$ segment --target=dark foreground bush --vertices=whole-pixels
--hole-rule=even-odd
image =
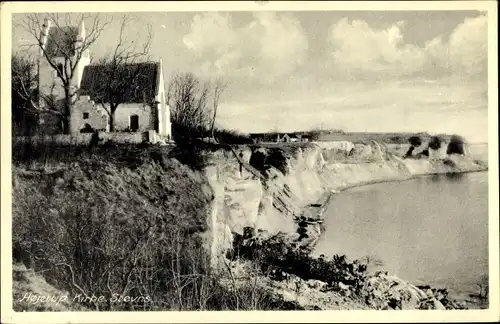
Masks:
[[[218,129],[216,129],[214,133],[218,141],[222,144],[240,145],[245,144],[251,144],[254,142],[253,141],[248,134],[244,134],[234,130]]]
[[[355,292],[359,292],[363,285],[366,275],[367,265],[357,260],[351,262],[344,256],[334,255],[332,259],[326,259],[323,255],[319,258],[313,258],[309,249],[302,247],[297,247],[284,236],[279,234],[271,237],[262,239],[259,235],[255,235],[250,231],[247,230],[244,236],[236,234],[233,244],[232,258],[240,258],[257,261],[261,266],[263,272],[271,274],[272,278],[278,280],[285,279],[287,274],[293,274],[305,280],[316,279],[327,283],[333,289],[337,289],[340,283],[353,287]]]
[[[145,144],[122,143],[106,142],[89,149],[88,143],[66,143],[51,141],[28,141],[13,141],[12,146],[12,160],[15,165],[32,167],[33,166],[43,167],[64,166],[80,161],[85,161],[90,163],[102,161],[106,161],[114,165],[133,169],[151,160],[151,155],[160,156],[168,156],[172,148],[167,146],[160,146]]]

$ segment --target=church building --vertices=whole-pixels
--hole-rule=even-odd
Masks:
[[[44,51],[62,72],[64,68],[65,59],[68,55],[68,47],[71,51],[69,55],[81,55],[70,84],[75,95],[72,105],[69,124],[72,133],[79,133],[94,129],[105,131],[110,131],[109,101],[106,101],[107,95],[102,85],[106,77],[106,66],[91,63],[89,48],[82,53],[77,52],[85,41],[86,33],[83,21],[79,27],[68,26],[64,27],[52,25],[50,20],[46,19],[42,31],[41,40],[43,49],[40,54],[38,67],[39,79],[39,93],[49,95],[57,101],[64,101],[64,89],[55,69],[49,63],[44,55]],[[134,73],[138,74],[130,83],[126,83],[119,99],[119,104],[114,114],[113,131],[120,132],[142,132],[154,130],[158,134],[167,138],[171,137],[170,109],[166,102],[165,85],[163,74],[162,60],[155,62],[145,62],[121,65],[119,75]],[[56,117],[52,114],[46,114],[40,121],[42,127],[50,128]],[[41,100],[40,105],[46,104]]]

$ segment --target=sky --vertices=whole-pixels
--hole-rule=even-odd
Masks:
[[[334,128],[349,131],[400,132],[426,131],[432,133],[459,133],[472,142],[486,142],[488,137],[487,66],[487,14],[477,11],[266,11],[213,12],[155,12],[131,13],[132,21],[128,24],[126,33],[128,41],[140,42],[144,40],[147,24],[152,25],[153,41],[150,53],[151,59],[162,59],[166,81],[175,72],[193,72],[202,79],[221,77],[229,84],[221,99],[217,124],[222,127],[248,132],[309,130],[315,128]],[[102,20],[114,19],[91,49],[92,55],[97,58],[109,53],[118,40],[120,13],[100,13]],[[23,14],[14,14],[13,19],[13,52],[17,51],[32,40],[17,24],[23,18]]]

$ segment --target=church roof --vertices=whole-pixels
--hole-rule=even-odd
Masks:
[[[159,62],[146,62],[142,63],[137,63],[118,66],[117,77],[110,80],[110,65],[103,64],[97,65],[89,65],[84,68],[80,86],[80,95],[86,95],[90,96],[92,100],[98,101],[109,102],[107,85],[111,83],[112,94],[116,99],[113,100],[120,103],[143,103],[154,98],[158,94],[160,79],[161,68]]]
[[[53,57],[58,57],[70,55],[70,56],[74,55],[74,45],[77,39],[78,35],[78,27],[65,26],[67,27],[53,27],[49,29],[45,50],[48,56]]]

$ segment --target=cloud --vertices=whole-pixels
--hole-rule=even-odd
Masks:
[[[351,71],[380,73],[383,72],[402,74],[413,72],[416,66],[421,66],[424,60],[424,56],[421,50],[416,46],[403,43],[402,29],[404,26],[404,22],[400,21],[385,29],[374,29],[365,22],[360,20],[356,20],[349,22],[347,18],[343,18],[331,27],[330,34],[330,41],[333,48],[333,58],[337,67]]]
[[[402,132],[407,131],[428,131],[432,133],[455,133],[463,135],[469,140],[479,142],[487,140],[488,124],[487,103],[477,90],[481,89],[480,85],[473,82],[456,86],[450,88],[448,84],[421,81],[410,84],[390,80],[381,87],[374,87],[368,84],[362,85],[355,83],[342,85],[345,91],[332,94],[319,100],[311,100],[307,95],[288,101],[275,100],[259,104],[249,104],[237,102],[223,104],[219,107],[218,120],[223,127],[238,129],[245,132],[267,131],[273,129],[282,131],[305,130],[314,128],[321,125],[326,128],[339,128],[348,131]]]
[[[463,77],[473,77],[486,74],[487,68],[487,18],[484,14],[473,18],[467,18],[451,32],[448,38],[443,35],[430,40],[423,46],[405,43],[403,34],[405,22],[399,21],[386,28],[374,28],[364,21],[360,20],[354,20],[350,22],[347,18],[342,19],[330,27],[328,39],[334,68],[341,73],[362,76],[372,75],[396,77],[401,76],[422,76],[436,78],[445,75],[453,75]]]
[[[255,12],[251,21],[242,27],[234,27],[230,14],[211,12],[197,15],[193,19],[190,32],[183,37],[183,43],[196,58],[201,65],[202,70],[206,73],[224,75],[228,74],[249,77],[276,77],[289,73],[304,63],[308,48],[308,41],[299,21],[289,14],[285,14],[269,12]]]
[[[455,68],[463,70],[463,72],[472,75],[481,74],[487,72],[487,56],[488,52],[487,25],[487,18],[485,14],[474,18],[468,18],[454,30],[450,37],[449,44],[451,63]]]

